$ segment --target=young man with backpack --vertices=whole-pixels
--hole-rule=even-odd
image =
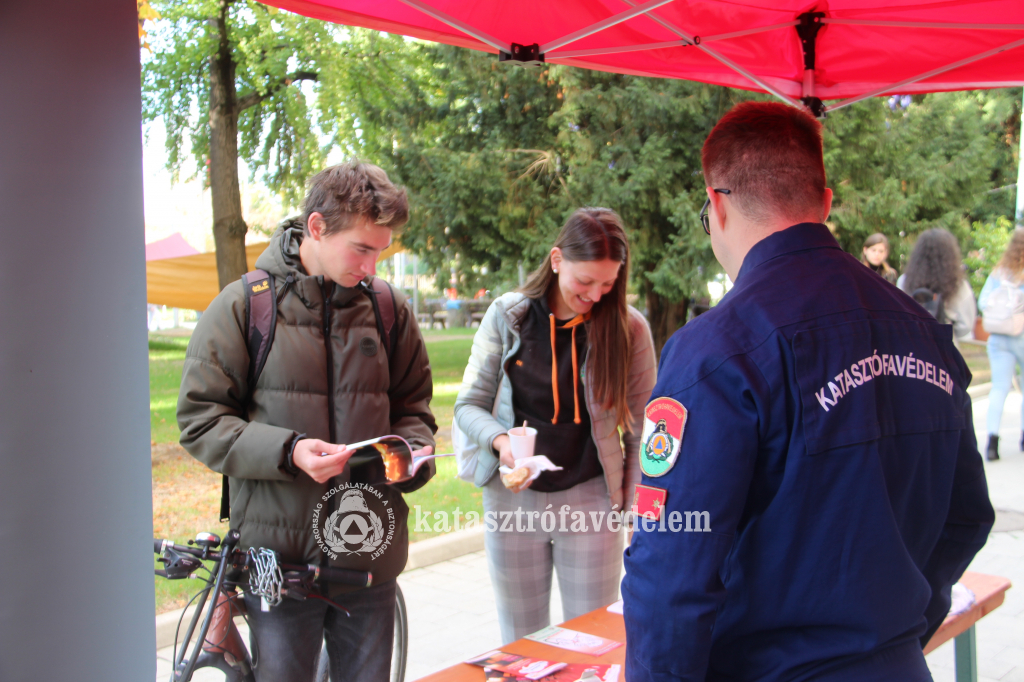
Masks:
[[[348,466],[353,452],[344,445],[394,433],[408,440],[418,455],[431,453],[436,424],[429,407],[433,383],[423,339],[403,294],[372,278],[378,257],[408,220],[406,191],[393,185],[380,167],[354,161],[324,170],[312,179],[301,218],[282,222],[255,266],[259,269],[223,289],[202,317],[188,345],[178,405],[181,444],[197,459],[228,478],[231,527],[241,532],[241,547],[275,549],[282,562],[315,564],[372,572],[372,586],[356,590],[340,585],[326,585],[321,595],[351,612],[349,616],[323,599],[289,600],[264,612],[258,597],[245,593],[253,641],[257,649],[256,679],[261,682],[308,682],[314,674],[318,654],[326,635],[332,680],[382,681],[389,679],[397,577],[406,564],[408,546],[407,507],[400,494],[421,488],[435,472],[431,462],[411,481],[384,486],[383,462]]]

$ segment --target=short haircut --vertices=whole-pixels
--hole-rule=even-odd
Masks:
[[[326,225],[323,231],[324,236],[353,228],[361,217],[368,219],[374,224],[399,232],[408,221],[409,211],[406,189],[395,186],[381,168],[372,164],[354,160],[327,168],[311,179],[308,192],[303,204],[304,228],[307,234],[309,217],[313,213],[321,213]]]
[[[705,141],[702,151],[702,165],[707,186],[731,190],[729,198],[748,219],[763,221],[772,217],[797,218],[821,210],[826,186],[822,149],[821,127],[818,121],[805,111],[781,103],[767,102],[745,102],[735,106],[719,121]]]

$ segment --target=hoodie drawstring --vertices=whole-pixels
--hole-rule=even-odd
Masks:
[[[581,424],[578,386],[579,374],[577,351],[575,340],[576,334],[576,327],[586,322],[590,317],[589,313],[578,315],[561,328],[572,330],[571,351],[573,374],[574,412],[574,423]],[[554,415],[550,423],[556,424],[560,413],[560,404],[558,386],[557,357],[556,344],[556,321],[553,314],[549,314],[552,358],[552,388],[554,407]]]

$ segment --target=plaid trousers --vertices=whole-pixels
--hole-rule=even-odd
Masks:
[[[491,579],[495,594],[503,645],[550,625],[550,606],[552,567],[557,571],[563,610],[563,620],[569,620],[617,600],[623,560],[623,531],[609,529],[606,515],[611,509],[605,476],[599,476],[564,491],[544,493],[527,490],[517,494],[506,489],[497,475],[483,489],[484,519],[493,518],[485,530],[485,545]],[[580,516],[573,519],[570,514],[582,511],[586,529],[580,531]],[[597,518],[604,519],[599,528],[595,528]],[[562,506],[568,504],[569,510],[563,513]],[[528,522],[530,511],[537,514]]]

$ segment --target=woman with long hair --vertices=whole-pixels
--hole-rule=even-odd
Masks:
[[[890,246],[887,237],[881,233],[874,233],[867,238],[862,250],[861,262],[892,284],[896,284],[898,272],[887,263],[887,259],[890,252]]]
[[[557,569],[564,619],[568,620],[616,600],[622,564],[621,514],[632,505],[634,486],[640,481],[639,448],[643,411],[656,381],[656,362],[648,323],[626,300],[630,249],[618,214],[605,208],[582,208],[571,214],[541,265],[517,292],[505,294],[491,304],[478,329],[455,408],[455,424],[466,440],[478,448],[471,477],[482,489],[486,524],[485,545],[505,644],[549,625],[552,568]],[[562,470],[544,472],[534,480],[507,488],[497,471],[500,464],[515,468],[508,430],[525,422],[537,429],[535,455],[545,455]]]
[[[1021,366],[1022,376],[1021,384],[1024,385],[1024,333],[1013,336],[991,332],[987,342],[987,350],[992,375],[987,418],[987,431],[989,435],[986,456],[989,461],[998,460],[999,429],[1004,406],[1017,366]],[[1002,285],[1024,290],[1024,229],[1018,228],[1014,232],[1008,245],[996,267],[987,279],[979,297],[979,305],[984,313],[992,300],[994,294]],[[1019,447],[1024,451],[1024,433]],[[1022,424],[1024,424],[1024,405],[1022,405]]]
[[[972,337],[977,315],[977,307],[973,293],[964,271],[959,244],[953,234],[942,228],[932,228],[920,234],[911,253],[906,270],[897,281],[897,286],[920,302],[941,322],[953,325],[954,339],[963,339]]]

